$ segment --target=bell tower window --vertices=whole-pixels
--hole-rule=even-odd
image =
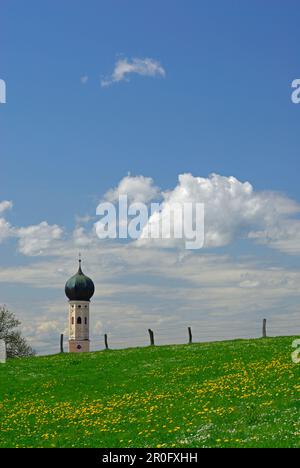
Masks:
[[[77,324],[81,324],[82,322],[80,315],[77,319]]]

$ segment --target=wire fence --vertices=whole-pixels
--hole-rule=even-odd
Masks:
[[[101,336],[97,337],[92,337],[90,341],[90,351],[98,351],[108,349],[122,349],[136,347],[182,344],[240,339],[263,338],[278,336],[291,336],[300,335],[300,318],[292,321],[282,319],[255,321],[247,326],[247,332],[240,332],[240,325],[230,323],[217,325],[213,323],[196,323],[192,326],[172,326],[161,328],[160,327],[145,329],[144,334],[140,329],[137,334],[122,334],[120,336],[116,330],[108,331]],[[61,353],[69,349],[69,340],[61,333],[59,349]]]

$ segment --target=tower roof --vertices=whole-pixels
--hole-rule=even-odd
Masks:
[[[73,276],[66,282],[65,289],[65,293],[69,300],[88,301],[90,300],[94,293],[95,289],[93,281],[82,272],[81,265],[81,258],[79,258],[79,267],[77,273]]]

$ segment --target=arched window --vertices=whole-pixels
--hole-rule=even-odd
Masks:
[[[73,315],[71,320],[72,326],[74,323],[74,318]]]
[[[77,319],[77,324],[81,324],[82,323],[80,315]]]
[[[87,317],[85,317],[85,324],[87,324]]]

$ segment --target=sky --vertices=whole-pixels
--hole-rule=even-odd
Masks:
[[[267,317],[274,333],[300,330],[299,310],[300,294],[300,227],[299,142],[300,106],[291,101],[292,81],[300,77],[300,66],[297,48],[300,38],[300,7],[297,1],[187,1],[47,0],[1,0],[0,77],[6,84],[6,104],[0,104],[0,304],[5,304],[21,319],[23,332],[39,352],[54,352],[58,347],[59,335],[67,327],[67,303],[64,293],[64,282],[76,271],[78,251],[82,253],[84,271],[95,281],[96,293],[91,306],[93,347],[101,348],[103,333],[108,332],[116,346],[147,343],[147,328],[154,328],[162,342],[186,340],[186,327],[192,325],[199,339],[260,335],[262,317]],[[187,251],[180,245],[152,245],[114,240],[100,241],[95,235],[96,209],[100,201],[126,191],[134,202],[137,195],[146,197],[149,191],[162,200],[206,202],[206,244],[200,251]]]

